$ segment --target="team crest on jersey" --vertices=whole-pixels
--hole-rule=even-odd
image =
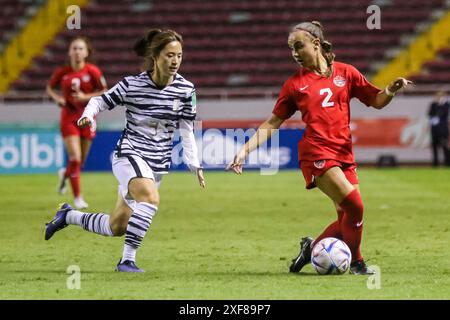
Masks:
[[[320,169],[324,168],[326,161],[327,160],[318,160],[320,161],[315,161],[314,164],[315,167],[319,169]]]
[[[346,80],[343,76],[337,75],[333,80],[334,84],[339,87],[341,87],[345,86],[346,82]]]
[[[173,111],[178,111],[180,107],[180,101],[179,99],[175,99],[173,102]]]
[[[85,82],[89,82],[91,78],[90,75],[86,75],[88,74],[84,75],[83,74],[82,81]]]

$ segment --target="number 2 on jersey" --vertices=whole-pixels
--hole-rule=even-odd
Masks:
[[[321,96],[325,94],[327,94],[327,95],[322,102],[322,107],[330,107],[334,106],[334,102],[331,102],[330,100],[333,94],[330,88],[325,88],[321,89],[320,92],[319,92]]]

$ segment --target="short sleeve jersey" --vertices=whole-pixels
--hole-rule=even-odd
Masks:
[[[72,94],[79,90],[85,93],[90,93],[102,90],[107,88],[106,82],[99,68],[93,64],[87,63],[82,69],[78,71],[73,70],[71,66],[66,66],[58,68],[55,70],[49,82],[50,87],[54,87],[59,86],[66,103],[63,107],[63,112],[72,113],[79,115],[81,115],[88,102],[80,102],[75,100],[72,96]]]
[[[354,67],[344,63],[334,62],[332,75],[328,78],[319,75],[305,68],[301,68],[284,83],[272,113],[282,119],[288,119],[297,111],[301,111],[302,119],[306,125],[305,132],[298,145],[298,151],[299,161],[314,161],[332,159],[347,163],[354,163],[350,125],[350,99],[355,97],[368,106],[372,104],[380,89],[368,82],[364,76]]]

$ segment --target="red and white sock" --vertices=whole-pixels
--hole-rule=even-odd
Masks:
[[[76,198],[80,196],[80,180],[81,162],[77,161],[70,160],[67,166],[65,174],[65,177],[69,177],[74,197]]]
[[[337,211],[338,216],[338,220],[335,221],[328,226],[314,241],[311,245],[311,248],[313,248],[315,244],[322,240],[323,239],[329,237],[333,237],[341,240],[343,239],[341,231],[341,226],[340,226],[342,219],[344,215],[344,212],[340,207]]]
[[[349,194],[348,193],[347,197],[338,205],[343,209],[344,213],[342,220],[340,224],[340,228],[342,235],[342,239],[349,247],[351,251],[352,255],[352,262],[363,260],[361,253],[360,247],[362,238],[363,226],[363,214],[364,208],[361,197],[359,191],[356,189]]]

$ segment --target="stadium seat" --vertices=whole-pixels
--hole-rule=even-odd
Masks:
[[[20,1],[14,0],[0,0],[1,11],[0,12],[0,44],[4,44],[8,41],[7,37],[8,33],[17,31],[16,29],[17,23],[20,19],[25,17],[26,10],[31,4],[27,2]]]
[[[104,72],[110,86],[127,75],[139,73],[142,60],[133,54],[131,49],[135,41],[151,27],[171,28],[181,33],[184,39],[184,61],[180,72],[197,85],[207,88],[272,87],[282,84],[286,78],[294,72],[296,67],[287,44],[287,36],[290,25],[306,20],[320,20],[326,28],[326,38],[332,42],[338,60],[352,64],[367,74],[373,61],[383,59],[386,50],[399,45],[403,35],[414,32],[415,25],[428,18],[433,10],[443,5],[444,0],[398,0],[386,2],[383,13],[382,30],[367,30],[365,23],[367,17],[366,8],[373,2],[368,0],[349,1],[345,0],[324,1],[254,0],[207,1],[193,0],[152,1],[147,9],[137,8],[134,1],[112,2],[108,0],[94,0],[83,11],[83,28],[79,31],[62,30],[48,47],[43,55],[35,58],[32,65],[11,88],[15,91],[41,91],[54,69],[67,61],[67,45],[70,38],[79,34],[86,35],[92,39],[95,49],[95,61]],[[440,74],[434,79],[444,79],[450,59],[450,53],[444,52],[440,54],[446,62],[435,62],[427,64],[427,68]],[[8,28],[9,18],[0,21],[0,32]],[[2,0],[12,6],[16,1]],[[418,78],[426,80],[426,74]]]

